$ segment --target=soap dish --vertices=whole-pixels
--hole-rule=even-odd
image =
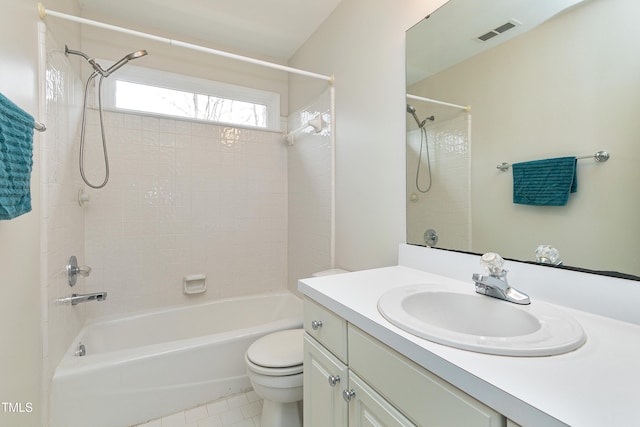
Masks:
[[[206,290],[206,274],[199,274],[197,275],[191,275],[183,277],[183,293],[187,295],[204,293]]]

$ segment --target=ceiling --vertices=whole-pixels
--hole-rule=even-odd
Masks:
[[[84,18],[100,15],[100,20],[110,23],[117,21],[119,26],[126,22],[131,29],[149,32],[153,29],[158,29],[157,35],[168,36],[177,39],[181,37],[199,40],[209,47],[247,54],[264,55],[285,61],[291,58],[300,47],[325,20],[342,0],[179,0],[78,0]]]

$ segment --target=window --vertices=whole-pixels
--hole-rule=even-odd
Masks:
[[[243,126],[254,127],[272,130],[280,130],[280,99],[277,93],[248,88],[151,69],[127,65],[103,81],[103,106],[108,109],[133,111]],[[101,60],[100,64],[110,62]]]

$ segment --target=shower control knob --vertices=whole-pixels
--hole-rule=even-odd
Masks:
[[[320,320],[313,320],[311,323],[312,328],[313,330],[317,330],[321,328],[323,324],[324,323]]]
[[[84,265],[78,267],[77,259],[75,256],[71,256],[66,267],[67,274],[68,276],[68,280],[69,286],[74,286],[76,283],[78,275],[84,277],[90,276],[91,271],[91,267]]]
[[[328,382],[331,387],[335,387],[339,382],[340,384],[340,377],[336,375],[330,375],[328,378]]]

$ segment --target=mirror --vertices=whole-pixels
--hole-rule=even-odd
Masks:
[[[550,245],[558,250],[563,266],[640,280],[640,198],[636,187],[640,181],[640,57],[638,47],[640,28],[634,20],[640,12],[640,3],[635,0],[452,0],[407,31],[407,93],[414,96],[407,99],[407,243],[431,246],[474,253],[497,252],[508,259],[535,262],[538,245]],[[534,206],[513,203],[512,163],[566,156],[578,156],[576,167],[577,189],[563,206]],[[597,162],[593,155],[602,149],[611,155],[607,162]],[[452,105],[427,102],[422,98],[443,101]],[[506,162],[505,172],[496,167]]]

